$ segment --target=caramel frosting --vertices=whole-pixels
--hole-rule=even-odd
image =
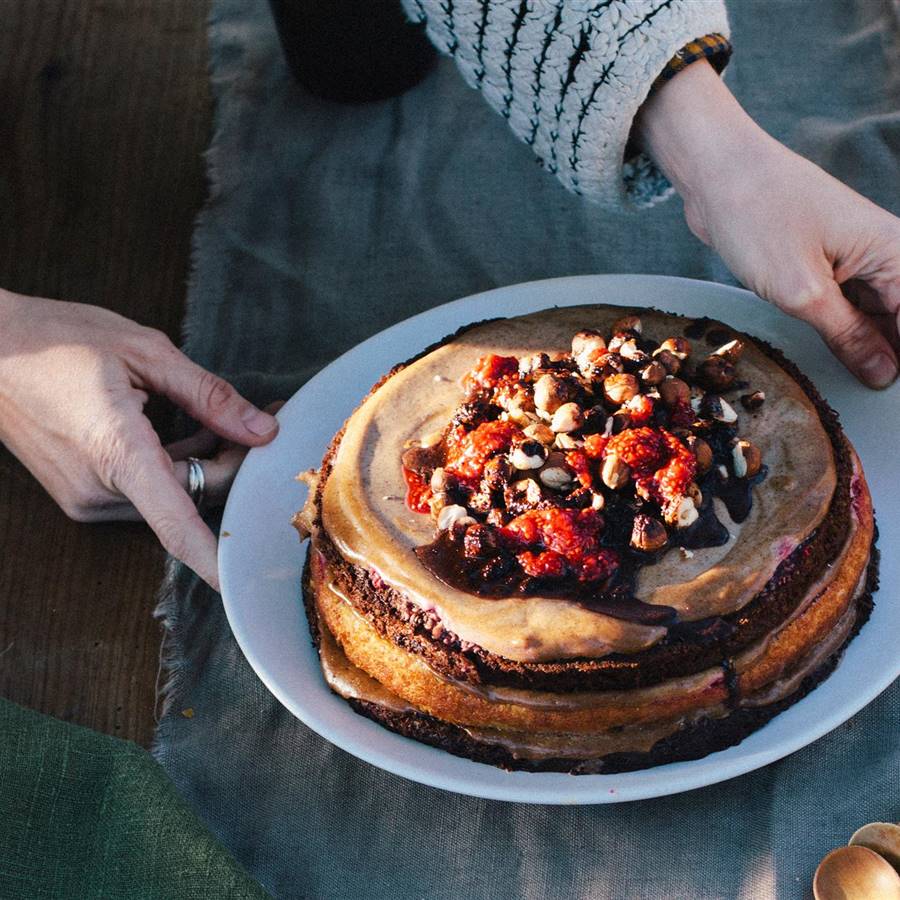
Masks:
[[[400,458],[408,443],[440,428],[460,401],[459,379],[485,353],[521,356],[537,352],[567,352],[573,334],[586,327],[606,333],[623,311],[621,307],[587,306],[551,310],[476,326],[399,371],[383,383],[349,419],[322,495],[321,518],[328,535],[345,559],[370,570],[424,611],[434,611],[451,632],[495,654],[524,662],[603,656],[615,652],[634,653],[657,643],[666,633],[665,628],[623,621],[559,598],[540,597],[488,599],[457,590],[437,580],[417,559],[412,549],[433,539],[434,522],[407,509]],[[770,579],[779,563],[810,535],[825,516],[837,482],[832,448],[815,408],[797,383],[748,339],[740,365],[741,377],[767,396],[762,408],[752,415],[739,409],[740,432],[760,448],[770,474],[754,491],[752,512],[740,526],[731,522],[722,506],[717,511],[733,537],[725,546],[696,550],[690,559],[674,550],[640,572],[636,593],[644,602],[674,607],[684,622],[732,613],[748,604]],[[644,335],[659,340],[682,333],[691,320],[643,309]]]

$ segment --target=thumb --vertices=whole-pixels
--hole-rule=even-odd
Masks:
[[[179,351],[175,350],[166,359],[164,364],[142,373],[151,388],[169,398],[195,419],[219,436],[245,446],[254,446],[268,443],[277,433],[278,423],[274,416],[259,409],[239,394],[237,390],[225,380],[197,365]]]
[[[836,282],[831,280],[821,294],[812,301],[805,303],[798,312],[799,316],[815,328],[838,359],[862,382],[870,387],[878,389],[886,388],[897,378],[898,370],[897,357],[891,345],[868,316],[849,302]]]

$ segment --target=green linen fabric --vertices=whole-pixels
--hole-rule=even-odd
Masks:
[[[226,898],[261,900],[268,896],[217,842],[177,792],[166,774],[147,752],[136,745],[42,715],[0,699],[0,897],[15,900],[160,900]]]
[[[231,377],[259,402],[287,396],[329,360],[387,325],[442,302],[500,285],[553,276],[597,272],[649,272],[731,281],[720,261],[687,232],[677,200],[641,213],[608,214],[564,192],[476,93],[466,87],[448,59],[402,98],[361,106],[340,106],[313,99],[289,81],[265,0],[214,0],[210,32],[217,129],[208,155],[213,193],[195,231],[195,261],[186,326],[186,350],[199,362]],[[505,898],[595,900],[599,898],[739,898],[745,900],[806,897],[817,861],[866,821],[900,819],[900,684],[828,736],[785,759],[738,779],[672,797],[606,807],[556,808],[482,801],[423,787],[361,763],[306,729],[271,696],[245,661],[229,630],[220,599],[182,567],[173,565],[160,607],[172,677],[168,709],[158,729],[156,755],[185,797],[234,855],[275,896],[285,898]],[[863,0],[740,0],[729,5],[736,51],[725,79],[768,130],[894,212],[900,211],[900,66],[898,17],[892,4]],[[898,602],[896,586],[886,585],[877,602]]]

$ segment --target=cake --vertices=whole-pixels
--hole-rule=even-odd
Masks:
[[[395,732],[474,760],[511,769],[592,773],[627,771],[701,756],[737,743],[809,692],[830,673],[871,610],[877,563],[874,514],[862,467],[835,414],[808,379],[777,349],[717,321],[593,304],[470,325],[389,372],[372,390],[331,442],[319,470],[302,474],[310,493],[294,524],[310,542],[303,582],[303,600],[326,682],[356,710]]]

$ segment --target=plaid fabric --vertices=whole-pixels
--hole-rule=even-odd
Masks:
[[[707,59],[719,74],[723,71],[732,53],[732,44],[723,34],[713,33],[690,42],[675,54],[655,81],[651,90],[656,89],[692,63],[701,59]]]

